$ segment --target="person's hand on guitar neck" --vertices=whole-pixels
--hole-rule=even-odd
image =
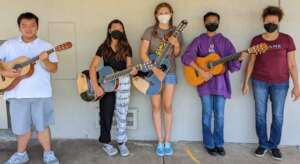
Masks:
[[[130,73],[131,76],[135,76],[138,72],[139,71],[135,68],[137,67],[132,67],[132,69]]]
[[[46,68],[49,72],[54,73],[57,71],[57,63],[52,63],[49,59],[49,54],[45,51],[43,52],[39,55],[39,59],[43,64],[45,66],[45,70]]]
[[[241,52],[240,57],[238,59],[239,61],[243,61],[246,60],[249,54],[246,52]]]

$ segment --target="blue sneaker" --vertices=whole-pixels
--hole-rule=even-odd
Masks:
[[[165,155],[170,156],[172,156],[174,152],[172,145],[170,142],[166,142],[164,147],[164,151]]]
[[[158,143],[157,147],[156,148],[156,152],[157,156],[161,156],[160,157],[164,156],[164,147],[163,143]]]

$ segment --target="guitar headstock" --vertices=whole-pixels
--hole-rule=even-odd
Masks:
[[[261,43],[259,44],[254,46],[248,49],[248,53],[251,54],[261,54],[266,52],[269,48],[269,46],[265,43]]]
[[[186,20],[182,20],[176,28],[174,34],[173,34],[175,37],[187,27],[188,23],[188,21]]]
[[[65,42],[65,43],[58,45],[55,47],[55,51],[58,52],[63,50],[70,49],[72,47],[72,43],[70,42]]]

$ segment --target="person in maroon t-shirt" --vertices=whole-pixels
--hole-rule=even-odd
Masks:
[[[298,76],[295,53],[296,48],[292,38],[288,35],[280,32],[278,30],[279,23],[283,16],[283,11],[278,7],[270,6],[263,10],[262,16],[266,32],[253,38],[251,46],[261,43],[266,43],[269,47],[268,51],[260,55],[251,55],[247,66],[245,79],[242,90],[244,95],[249,94],[249,82],[251,77],[254,98],[255,100],[256,122],[256,131],[259,141],[259,146],[254,153],[258,157],[263,157],[267,150],[271,149],[273,159],[281,160],[282,156],[278,146],[280,144],[282,129],[284,110],[284,106],[289,86],[289,76],[291,75],[293,82],[292,98],[296,101],[300,96]],[[272,121],[270,137],[268,140],[267,131],[266,119],[267,109],[267,105],[269,96],[272,104]]]

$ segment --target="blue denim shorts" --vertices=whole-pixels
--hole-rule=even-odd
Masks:
[[[177,78],[176,73],[167,73],[163,81],[164,84],[173,84],[173,85],[177,84]]]
[[[9,99],[9,107],[11,118],[12,129],[15,135],[23,135],[30,131],[34,128],[36,130],[41,133],[46,128],[53,124],[54,124],[54,114],[52,98],[25,98],[21,99]]]

